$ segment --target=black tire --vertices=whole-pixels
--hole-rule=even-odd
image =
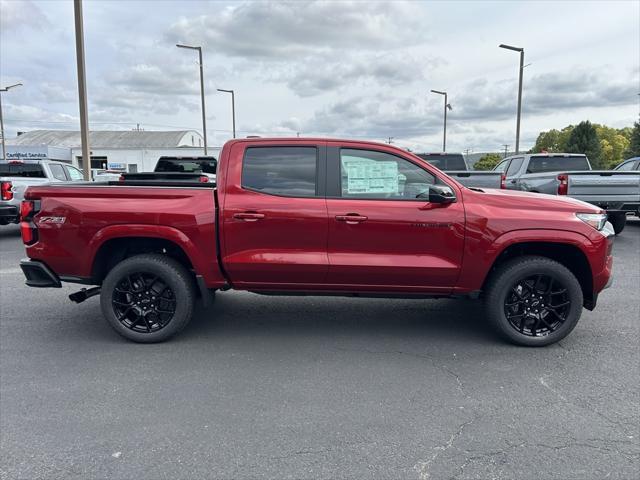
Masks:
[[[488,320],[497,333],[505,339],[517,345],[537,347],[544,346],[557,342],[568,335],[573,330],[580,318],[583,306],[583,293],[579,282],[572,272],[558,262],[545,257],[525,256],[508,261],[502,265],[491,275],[485,291],[484,300]],[[556,284],[556,293],[552,291]]]
[[[626,212],[609,212],[608,215],[608,221],[612,224],[614,231],[616,235],[623,231],[626,224]]]
[[[119,263],[109,272],[102,285],[100,302],[103,314],[108,322],[117,333],[132,341],[142,343],[152,343],[164,341],[180,332],[190,321],[193,313],[195,294],[193,278],[182,264],[171,258],[160,254],[141,254],[126,259]]]

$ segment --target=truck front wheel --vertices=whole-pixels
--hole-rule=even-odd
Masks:
[[[626,212],[608,212],[608,221],[612,224],[614,231],[616,235],[622,232],[626,224]]]
[[[146,343],[161,342],[180,332],[188,323],[192,316],[195,295],[193,279],[183,265],[171,258],[161,254],[141,254],[126,259],[119,263],[109,272],[102,285],[101,292],[101,306],[103,314],[111,326],[122,336],[135,342]]]
[[[571,271],[561,264],[546,257],[528,256],[511,260],[500,266],[492,275],[488,283],[485,295],[485,305],[489,321],[497,332],[504,338],[513,343],[525,346],[544,346],[557,342],[569,334],[575,327],[581,315],[583,306],[583,295],[580,284]]]

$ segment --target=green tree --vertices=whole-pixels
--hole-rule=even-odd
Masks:
[[[566,147],[567,153],[579,153],[587,155],[591,163],[594,168],[602,168],[601,161],[601,147],[596,128],[588,121],[583,121],[574,128],[569,136]]]
[[[617,129],[601,125],[593,125],[596,129],[600,143],[601,149],[601,156],[600,167],[606,169],[611,169],[624,160],[624,153],[629,147],[630,141],[625,135],[624,129]]]
[[[640,156],[640,121],[636,121],[632,130],[630,137],[630,143],[625,153],[625,158],[630,158]]]
[[[474,170],[490,170],[494,167],[503,159],[501,155],[497,153],[487,153],[480,158],[474,165]]]
[[[537,138],[535,145],[530,151],[530,153],[553,152],[565,152],[568,139],[575,126],[569,125],[561,130],[553,129],[545,132],[541,132]]]

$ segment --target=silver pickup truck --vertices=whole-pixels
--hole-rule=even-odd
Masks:
[[[0,225],[19,222],[19,211],[24,192],[27,187],[52,182],[67,182],[84,180],[82,172],[78,169],[65,163],[45,160],[12,160],[8,161],[0,161]]]
[[[566,195],[598,206],[606,210],[616,233],[620,233],[624,229],[627,213],[637,214],[640,207],[640,173],[621,170],[593,171],[586,156],[579,154],[558,153],[548,154],[523,154],[506,158],[492,170],[505,174],[506,188],[555,195]]]
[[[483,188],[496,188],[494,189],[504,188],[502,174],[490,171],[476,171],[470,170],[462,154],[460,153],[421,153],[416,155],[423,159],[464,185],[468,187]]]

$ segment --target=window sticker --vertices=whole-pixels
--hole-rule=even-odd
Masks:
[[[399,195],[399,181],[398,164],[394,161],[374,161],[357,157],[343,156],[342,161],[343,171],[347,178],[347,194],[378,194]]]

